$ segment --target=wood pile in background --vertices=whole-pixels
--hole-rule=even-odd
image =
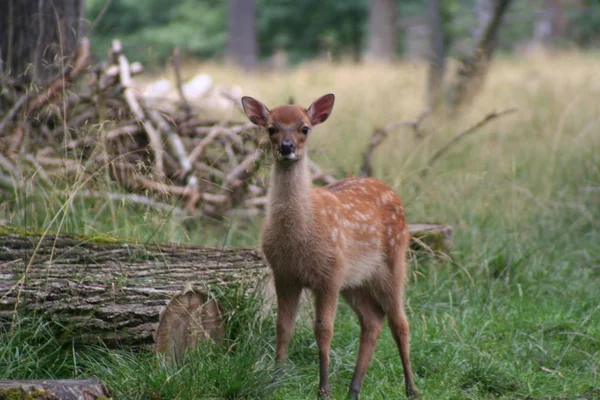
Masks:
[[[74,64],[70,65],[45,88],[23,88],[11,84],[10,78],[1,75],[3,92],[0,96],[0,190],[11,192],[16,190],[25,176],[34,175],[36,183],[58,189],[77,177],[80,181],[106,174],[122,190],[112,193],[81,188],[74,195],[86,197],[116,199],[189,214],[201,214],[218,217],[231,213],[254,215],[261,213],[266,203],[266,184],[258,172],[264,158],[266,136],[250,123],[207,118],[201,106],[189,102],[185,96],[176,51],[173,62],[177,78],[178,98],[156,98],[138,90],[134,80],[144,70],[140,63],[130,63],[123,51],[120,42],[115,39],[105,62],[90,65],[90,41],[82,39]],[[312,163],[315,184],[334,183],[335,178]],[[240,106],[238,95],[222,93],[221,100],[228,98],[234,108]]]

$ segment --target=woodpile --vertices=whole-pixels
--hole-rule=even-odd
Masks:
[[[178,99],[150,97],[136,88],[135,76],[143,72],[142,64],[130,63],[123,51],[120,42],[115,39],[105,62],[92,65],[90,61],[90,45],[88,39],[82,39],[74,63],[68,66],[44,88],[23,88],[1,73],[3,91],[0,97],[0,109],[3,116],[0,120],[0,189],[11,192],[17,189],[23,176],[34,175],[39,184],[55,188],[75,177],[93,179],[104,174],[117,184],[115,193],[82,189],[74,195],[91,198],[124,199],[131,202],[187,214],[200,214],[219,217],[229,214],[255,215],[261,213],[266,203],[266,185],[258,170],[265,161],[265,137],[250,123],[205,118],[200,106],[187,102],[179,69],[178,52],[174,53],[173,65],[177,76]],[[334,183],[335,178],[313,165],[314,182],[318,184]],[[239,96],[228,95],[233,107],[239,107]],[[25,167],[33,168],[34,174],[24,171]]]

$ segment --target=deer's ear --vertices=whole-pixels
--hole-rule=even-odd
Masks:
[[[249,120],[256,125],[264,127],[266,126],[267,122],[270,112],[264,104],[257,100],[253,98],[248,96],[244,96],[241,100],[244,110]]]
[[[332,111],[334,103],[335,97],[333,94],[327,94],[314,101],[311,105],[307,111],[313,126],[321,123],[325,121],[330,115]]]

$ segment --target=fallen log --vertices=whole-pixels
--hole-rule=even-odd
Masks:
[[[107,390],[99,381],[91,379],[65,379],[63,380],[24,380],[0,381],[0,399],[32,399],[55,400],[84,400],[109,399]]]
[[[49,318],[68,329],[69,340],[86,343],[102,340],[106,345],[123,344],[141,345],[156,343],[160,350],[179,358],[172,341],[185,345],[206,337],[218,337],[223,329],[220,306],[214,296],[218,287],[224,288],[242,285],[250,291],[259,289],[268,276],[268,269],[259,250],[240,248],[217,248],[179,244],[155,243],[148,244],[128,242],[105,236],[82,236],[66,234],[34,234],[0,226],[0,325],[8,326],[17,316],[34,314]],[[447,251],[451,245],[452,228],[445,225],[410,225],[413,241],[411,247],[436,251]]]

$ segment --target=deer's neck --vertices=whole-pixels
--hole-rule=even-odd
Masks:
[[[268,211],[270,224],[277,229],[287,230],[292,231],[298,234],[308,233],[312,218],[312,208],[310,195],[312,184],[307,156],[305,154],[300,160],[290,163],[284,163],[276,162],[272,170],[269,191],[269,200]]]

